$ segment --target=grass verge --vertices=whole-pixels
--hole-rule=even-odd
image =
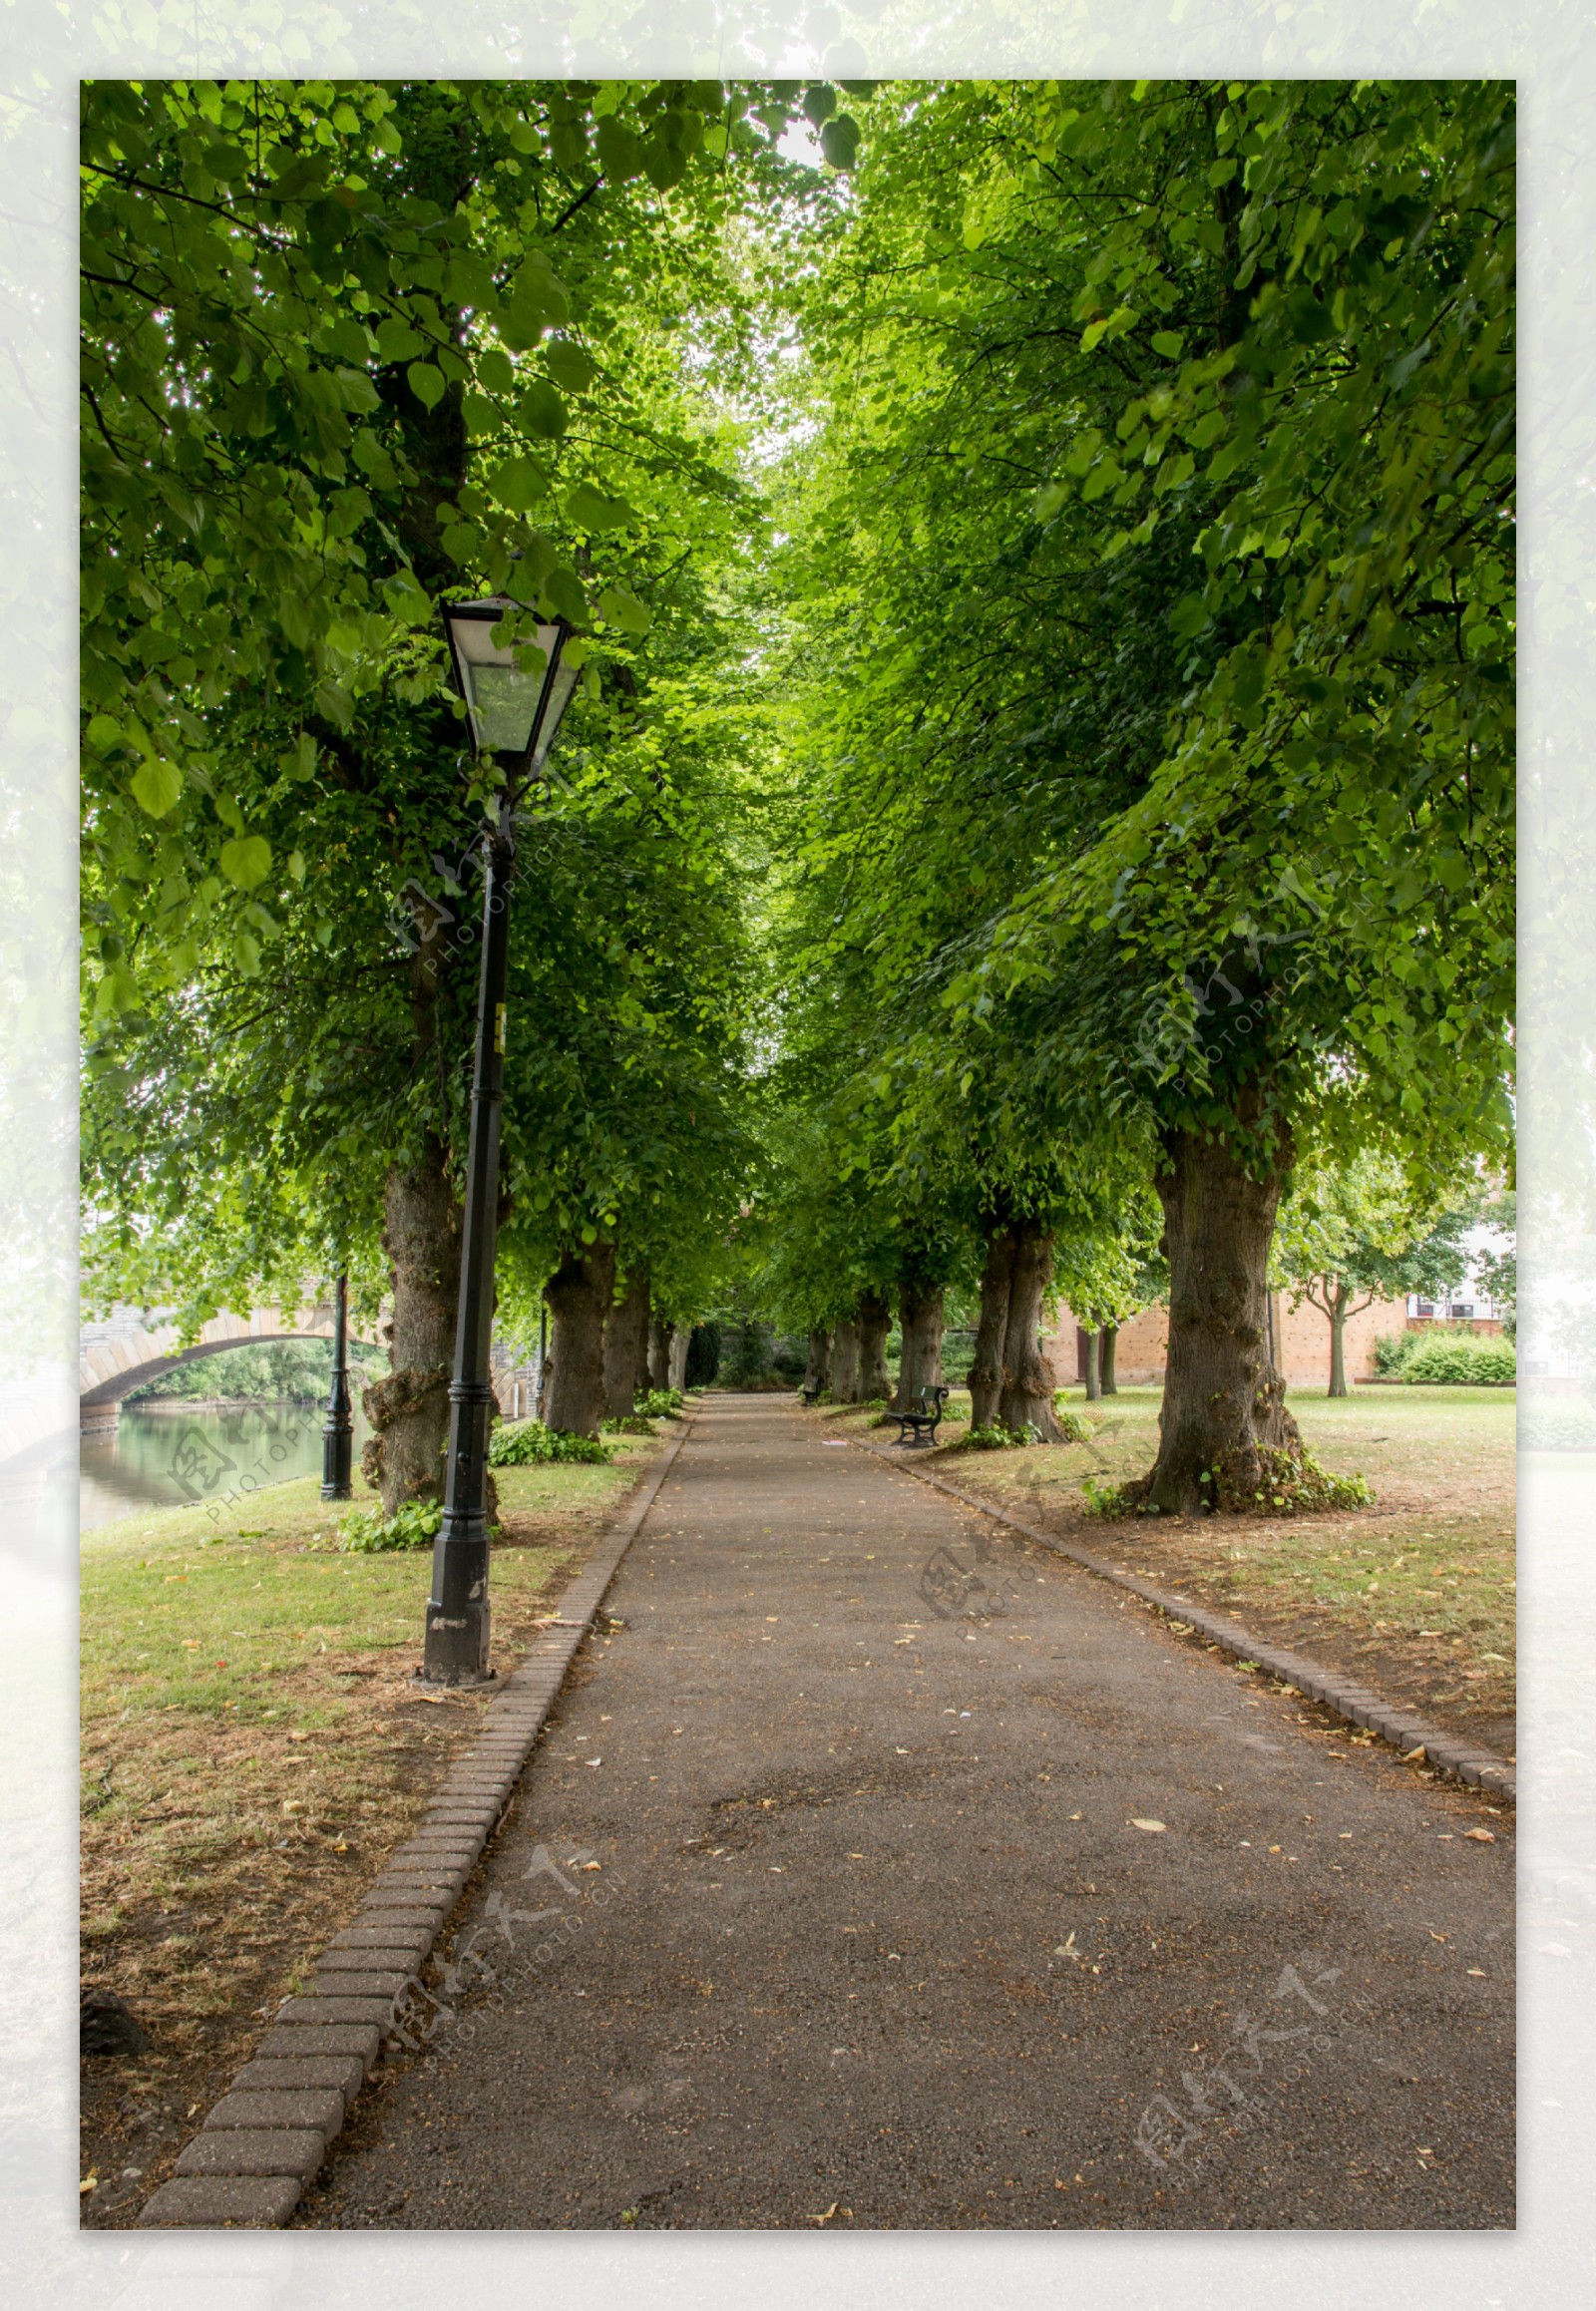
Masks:
[[[1088,1514],[1081,1491],[1086,1479],[1115,1484],[1150,1467],[1156,1450],[1159,1389],[1135,1386],[1089,1408],[1076,1388],[1067,1401],[1092,1429],[1087,1443],[923,1455],[963,1488],[1121,1565],[1232,1615],[1260,1638],[1302,1652],[1507,1756],[1515,1754],[1514,1403],[1511,1389],[1415,1386],[1368,1389],[1343,1400],[1293,1392],[1290,1405],[1311,1450],[1334,1474],[1367,1476],[1376,1495],[1371,1507],[1282,1517],[1131,1518],[1109,1524]],[[831,1408],[817,1415],[845,1433],[865,1425],[858,1414]]]
[[[429,1695],[414,1689],[431,1553],[345,1554],[314,1477],[252,1493],[243,1508],[204,1503],[103,1526],[83,1537],[81,1582],[82,1979],[124,1998],[153,2042],[149,2055],[83,2063],[81,2206],[86,2225],[130,2222],[251,2042],[418,1818],[451,1759],[476,1734],[487,1701],[480,1693]],[[497,1471],[503,1539],[493,1550],[494,1667],[507,1672],[666,1438],[621,1437],[609,1466],[541,1465]],[[374,1498],[357,1476],[354,1507]]]

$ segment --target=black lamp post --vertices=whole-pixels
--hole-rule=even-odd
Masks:
[[[443,605],[455,677],[466,702],[474,746],[497,759],[507,775],[505,790],[486,840],[482,951],[457,1329],[443,1519],[434,1550],[421,1678],[445,1686],[480,1684],[491,1678],[486,1477],[492,1406],[491,1349],[509,947],[509,903],[515,859],[513,811],[525,786],[540,779],[579,671],[565,660],[568,624],[535,622],[532,613],[506,597]]]
[[[336,1282],[333,1368],[323,1430],[323,1461],[321,1497],[324,1501],[348,1501],[352,1496],[351,1470],[353,1425],[347,1354],[347,1272],[340,1272]]]

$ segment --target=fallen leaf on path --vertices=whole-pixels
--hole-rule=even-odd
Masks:
[[[1494,1833],[1480,1826],[1475,1826],[1463,1833],[1465,1838],[1471,1841],[1482,1842],[1496,1842]]]
[[[1132,1817],[1130,1825],[1146,1832],[1159,1833],[1166,1831],[1166,1824],[1161,1820],[1154,1818]]]

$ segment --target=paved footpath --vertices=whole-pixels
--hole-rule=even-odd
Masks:
[[[454,1946],[474,1949],[380,2092],[362,2100],[295,2222],[346,2228],[741,2227],[1486,2228],[1513,2224],[1512,1819],[1355,1745],[1327,1718],[1182,1641],[1109,1586],[822,1433],[778,1398],[711,1397],[608,1594],[621,1629],[588,1648],[529,1766]]]

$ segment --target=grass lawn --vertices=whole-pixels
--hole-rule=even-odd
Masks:
[[[1508,1755],[1514,1754],[1514,1391],[1506,1388],[1361,1386],[1346,1400],[1294,1389],[1289,1403],[1311,1450],[1335,1473],[1364,1473],[1377,1496],[1370,1509],[1295,1517],[1102,1520],[1084,1509],[1082,1480],[1116,1481],[1145,1470],[1155,1456],[1160,1389],[1132,1386],[1092,1407],[1074,1387],[1066,1401],[1093,1426],[1090,1444],[976,1452],[960,1448],[958,1431],[932,1456],[949,1478],[1123,1565],[1226,1611],[1260,1636],[1295,1648]],[[829,1409],[816,1414],[845,1432],[873,1416]],[[968,1397],[959,1392],[951,1409],[968,1413]]]
[[[127,2222],[185,2140],[188,2110],[217,2092],[306,1962],[357,1906],[366,1885],[412,1828],[452,1756],[477,1731],[487,1701],[479,1694],[428,1695],[415,1690],[431,1551],[355,1556],[337,1546],[338,1510],[321,1502],[315,1477],[267,1488],[224,1510],[206,1503],[119,1521],[84,1535],[81,1556],[82,1980],[123,1996],[155,2043],[151,2057],[84,2064],[83,2110],[86,2222]],[[497,1471],[504,1540],[492,1552],[494,1666],[507,1672],[664,1439],[624,1436],[609,1466],[543,1465]],[[373,1499],[357,1475],[354,1507]]]

